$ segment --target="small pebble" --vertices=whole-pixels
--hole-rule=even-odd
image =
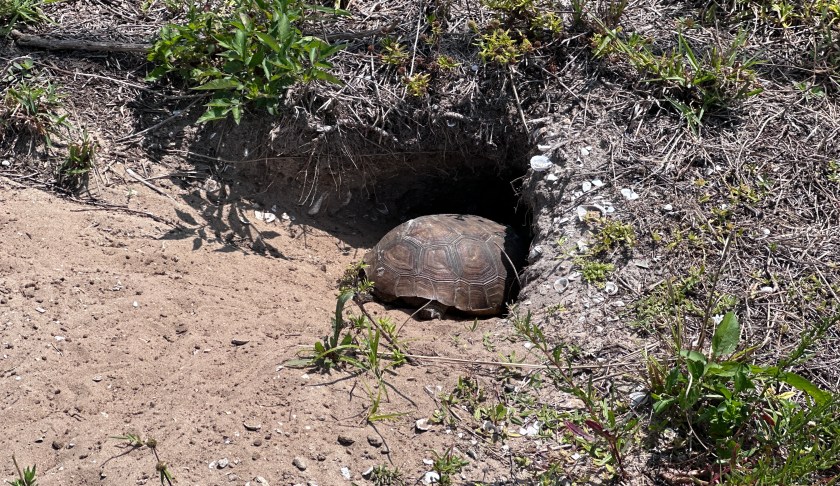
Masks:
[[[51,445],[54,450],[59,450],[63,448],[64,446],[64,444],[62,442],[58,441],[53,441]]]
[[[341,467],[340,471],[342,476],[345,480],[350,480],[352,476],[349,468],[345,466],[346,467]]]
[[[377,448],[381,446],[382,446],[383,442],[378,436],[372,436],[372,435],[367,437],[367,440],[369,444],[370,445]]]
[[[339,444],[344,446],[348,446],[352,445],[355,441],[356,440],[352,438],[343,434],[340,434],[337,439]]]
[[[220,459],[217,463],[217,468],[219,469],[223,469],[225,468],[229,465],[230,461],[226,458],[222,458],[224,459]]]
[[[307,469],[307,465],[304,459],[303,459],[299,457],[295,457],[292,462],[293,465],[301,471],[305,471]]]

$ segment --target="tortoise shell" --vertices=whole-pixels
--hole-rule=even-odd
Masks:
[[[367,278],[374,282],[374,294],[382,300],[391,301],[400,298],[411,305],[422,305],[430,301],[438,303],[445,308],[452,307],[470,315],[490,315],[500,313],[507,299],[517,284],[517,269],[524,259],[525,246],[513,229],[479,216],[450,214],[417,217],[402,224],[386,234],[365,258]]]

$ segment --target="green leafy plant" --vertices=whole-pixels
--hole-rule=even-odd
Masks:
[[[349,266],[338,282],[341,290],[337,298],[335,313],[332,319],[332,334],[315,343],[312,350],[313,354],[309,357],[287,361],[284,365],[294,367],[314,367],[325,372],[338,368],[350,367],[363,379],[362,383],[371,401],[367,414],[367,420],[371,422],[393,419],[404,413],[380,413],[382,401],[388,399],[388,389],[391,385],[386,381],[387,375],[395,368],[404,364],[409,359],[403,352],[397,333],[397,326],[387,318],[374,319],[364,308],[363,302],[373,287],[371,282],[364,277],[364,262],[359,262]],[[345,306],[352,300],[362,312],[356,316],[350,313],[345,317]],[[391,348],[388,352],[383,351],[383,340],[387,341]]]
[[[436,63],[439,68],[446,71],[451,71],[456,69],[462,65],[453,58],[446,55],[441,55],[436,58]]]
[[[708,114],[721,112],[731,107],[734,102],[755,96],[763,91],[757,81],[753,67],[763,62],[754,58],[745,58],[741,52],[747,40],[747,31],[741,31],[727,48],[710,47],[701,55],[695,51],[680,31],[676,33],[677,48],[660,54],[654,54],[649,40],[636,33],[625,36],[617,29],[609,29],[604,26],[601,32],[593,37],[594,53],[597,57],[618,56],[626,60],[645,76],[642,82],[663,86],[662,96],[680,113],[691,127],[698,127]]]
[[[603,262],[587,258],[579,258],[574,261],[580,269],[581,275],[584,281],[594,284],[599,285],[604,283],[615,269],[615,265],[611,263]]]
[[[385,465],[378,465],[373,468],[369,479],[373,484],[375,486],[405,486],[408,484],[399,468],[395,468],[391,469]]]
[[[36,466],[28,467],[21,471],[21,470],[14,455],[12,455],[12,460],[19,478],[7,484],[11,486],[37,486],[36,473]]]
[[[344,47],[301,32],[298,24],[318,13],[341,15],[345,13],[341,10],[309,5],[297,0],[234,0],[229,8],[206,10],[190,5],[185,25],[171,24],[163,27],[147,58],[157,65],[147,78],[151,81],[160,80],[164,75],[174,74],[186,80],[193,89],[212,93],[212,100],[206,104],[207,111],[199,118],[199,122],[223,119],[231,116],[237,124],[240,120],[244,110],[248,104],[263,108],[271,114],[277,114],[283,102],[283,94],[294,84],[318,81],[337,83],[341,82],[328,71],[333,67],[327,60]]]
[[[57,180],[60,185],[70,188],[77,188],[87,176],[94,167],[94,159],[98,144],[90,138],[88,134],[84,132],[82,140],[78,142],[71,143],[68,147],[68,153],[64,162],[57,168]]]
[[[634,415],[622,415],[614,401],[608,397],[599,397],[591,381],[582,386],[573,378],[568,356],[575,356],[573,351],[561,343],[556,345],[549,343],[541,327],[532,320],[530,312],[524,316],[514,313],[510,319],[517,333],[533,345],[533,349],[543,357],[547,364],[545,372],[555,389],[571,394],[583,402],[583,409],[578,416],[555,417],[543,417],[544,423],[559,422],[587,446],[586,451],[595,459],[597,464],[602,465],[621,477],[627,477],[624,458],[638,424],[638,418]]]
[[[404,46],[400,42],[388,37],[386,37],[381,40],[382,52],[379,57],[383,63],[394,66],[403,66],[409,58]]]
[[[635,245],[636,236],[632,225],[628,223],[623,223],[617,220],[605,219],[599,219],[597,222],[600,227],[594,236],[595,242],[592,246],[591,253],[596,254],[607,252],[620,246],[627,248],[631,248]]]
[[[480,58],[486,63],[493,63],[501,65],[515,64],[519,59],[521,52],[519,44],[511,37],[510,31],[497,28],[487,33],[482,35],[478,43]]]
[[[57,113],[61,106],[61,96],[53,83],[38,80],[31,71],[33,64],[31,59],[26,59],[14,64],[10,74],[13,83],[3,92],[3,103],[0,107],[0,126],[4,131],[9,130],[13,132],[18,136],[23,133],[27,134],[31,137],[42,140],[48,148],[52,148],[52,139],[60,133],[61,129],[68,127],[67,116]]]
[[[45,3],[44,0],[0,0],[0,26],[0,35],[6,36],[18,23],[24,23],[35,24],[49,20],[40,7]]]
[[[407,76],[404,80],[408,93],[414,97],[424,97],[428,92],[430,80],[431,78],[429,73],[418,73],[411,76]]]
[[[765,468],[790,472],[790,462],[783,459],[779,451],[814,444],[817,448],[803,449],[799,453],[815,452],[811,459],[821,459],[815,464],[824,464],[829,455],[835,461],[840,460],[840,448],[833,446],[840,437],[840,427],[828,427],[824,416],[820,421],[822,428],[816,427],[816,422],[803,428],[802,417],[814,417],[813,410],[837,413],[837,406],[829,405],[839,399],[789,369],[806,358],[806,352],[838,319],[826,320],[805,333],[795,351],[774,365],[762,366],[748,363],[752,348],[738,351],[741,331],[738,320],[734,313],[728,312],[715,329],[708,354],[696,349],[677,349],[675,365],[670,369],[651,357],[648,363],[653,409],[658,419],[671,426],[683,429],[689,438],[694,438],[711,452],[714,476],[720,482],[732,474],[743,476],[759,463]],[[818,468],[810,466],[795,483],[819,473]],[[781,392],[783,386],[805,394],[794,402],[795,393]],[[801,425],[796,429],[788,428],[792,421]]]
[[[437,483],[443,486],[447,486],[453,484],[451,476],[461,471],[469,462],[453,453],[452,448],[448,448],[442,455],[432,450],[434,456],[433,463],[433,470],[438,473],[440,477]]]

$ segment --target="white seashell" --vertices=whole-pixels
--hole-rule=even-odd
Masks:
[[[662,206],[662,209],[667,212],[673,211],[673,206],[670,204],[664,204],[666,205]]]
[[[635,200],[639,198],[639,196],[635,191],[630,188],[623,188],[620,192],[625,199],[630,201]]]
[[[603,186],[604,184],[604,182],[602,180],[598,179],[594,179],[591,181],[592,185],[596,188],[599,188]]]
[[[554,182],[558,180],[559,178],[553,173],[548,173],[550,174],[546,175],[545,180],[549,182]]]
[[[546,156],[540,155],[535,155],[530,160],[530,165],[532,169],[536,172],[543,172],[548,170],[554,166]]]
[[[434,471],[429,471],[424,474],[422,479],[422,483],[426,485],[440,483],[440,474]]]
[[[605,292],[609,295],[615,295],[618,291],[618,286],[613,282],[606,282],[604,289]]]
[[[592,188],[592,183],[589,181],[584,181],[582,184],[582,188],[583,192],[589,192]]]
[[[553,286],[554,290],[560,293],[564,292],[568,288],[569,284],[569,279],[564,277],[560,277],[554,281]]]

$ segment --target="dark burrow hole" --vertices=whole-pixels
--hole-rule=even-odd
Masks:
[[[378,190],[377,195],[380,206],[401,222],[420,216],[435,214],[470,214],[484,217],[513,228],[526,243],[530,243],[532,237],[531,228],[531,212],[525,201],[520,200],[520,184],[523,173],[511,169],[491,174],[472,173],[460,175],[445,175],[419,176],[415,174],[408,176],[395,178],[388,182],[388,186],[395,189]]]

